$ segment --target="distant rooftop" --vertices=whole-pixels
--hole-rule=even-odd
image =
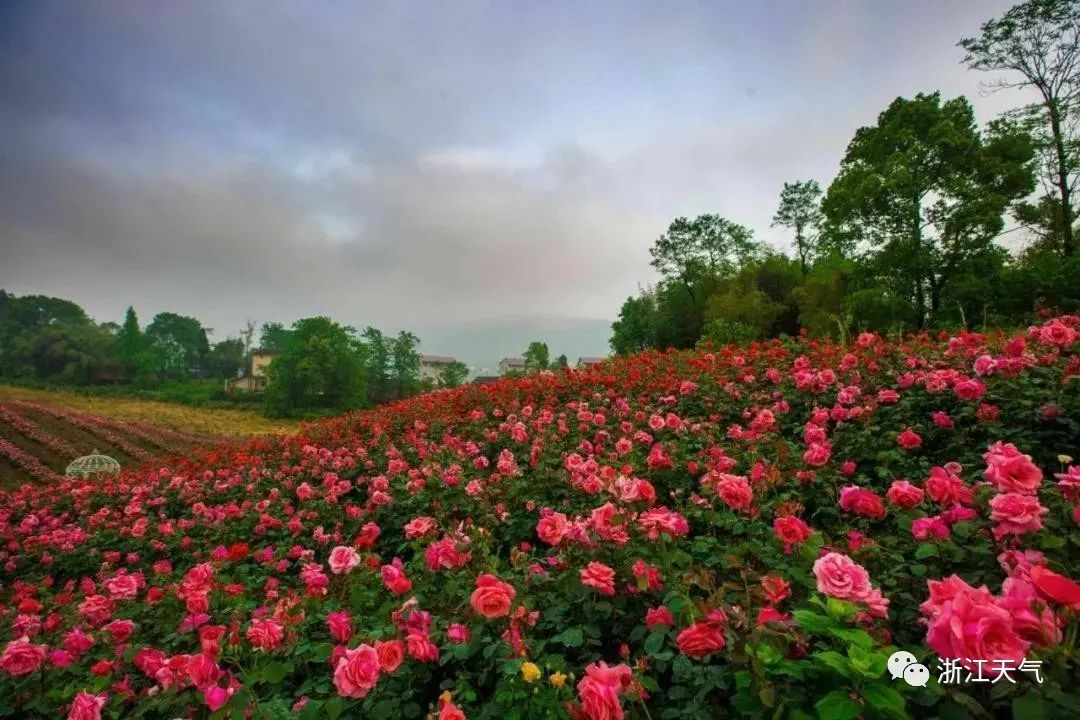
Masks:
[[[524,367],[525,363],[525,359],[518,357],[506,357],[501,360],[500,363],[504,363],[511,367]]]
[[[591,365],[600,363],[605,361],[609,358],[603,357],[579,357],[577,361],[577,365]]]
[[[449,356],[427,355],[420,355],[421,363],[432,365],[456,363],[456,358]]]

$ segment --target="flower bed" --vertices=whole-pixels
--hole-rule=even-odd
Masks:
[[[1080,590],[1067,576],[1076,572],[1080,470],[1067,456],[1080,452],[1077,318],[1065,316],[1018,335],[917,336],[898,343],[865,333],[850,348],[807,340],[687,353],[649,353],[559,375],[544,374],[432,394],[303,429],[299,435],[217,448],[173,466],[92,482],[65,480],[0,496],[0,619],[8,629],[0,658],[0,713],[25,717],[248,717],[483,718],[962,717],[1013,710],[1018,717],[1077,716],[1075,643]],[[969,672],[985,660],[1008,662],[1013,682],[951,682],[936,667],[939,657]],[[901,649],[930,670],[925,686],[891,677],[888,659]],[[1020,662],[1040,663],[1038,680]]]

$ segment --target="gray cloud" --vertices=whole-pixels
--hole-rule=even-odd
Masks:
[[[855,128],[870,121],[894,96],[935,89],[972,96],[983,121],[1018,99],[977,96],[980,77],[961,68],[955,41],[1005,6],[1006,2],[950,3],[686,3],[490,4],[102,3],[9,5],[0,10],[0,286],[19,292],[45,292],[76,299],[101,319],[117,319],[130,302],[145,316],[166,309],[197,315],[223,338],[248,318],[285,321],[320,312],[352,324],[429,329],[429,352],[468,352],[449,327],[475,338],[475,322],[505,316],[520,320],[488,322],[497,337],[484,347],[521,351],[507,326],[564,334],[570,355],[602,352],[606,323],[639,282],[650,281],[647,248],[674,215],[716,211],[753,227],[764,239],[781,246],[787,238],[768,227],[780,184],[799,177],[829,181]]]

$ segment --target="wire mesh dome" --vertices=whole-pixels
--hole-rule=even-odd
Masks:
[[[120,463],[112,457],[101,454],[95,449],[91,454],[77,458],[68,465],[65,472],[66,476],[85,477],[101,474],[107,474],[111,475],[119,473],[121,468]]]

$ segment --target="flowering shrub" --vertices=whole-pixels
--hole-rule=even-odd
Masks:
[[[1073,578],[1080,535],[1080,466],[1070,464],[1080,438],[1076,317],[1061,317],[1018,335],[915,336],[898,342],[863,333],[850,348],[817,341],[781,341],[693,352],[644,353],[580,371],[542,374],[426,395],[306,428],[294,437],[262,438],[94,482],[64,479],[0,494],[0,714],[22,717],[224,717],[507,718],[964,717],[1013,711],[1020,717],[1077,715],[1075,642],[1080,588]],[[936,657],[962,662],[1041,660],[1041,681],[1014,671],[1015,682],[951,684],[937,680]],[[886,660],[897,649],[910,652],[933,671],[925,688],[891,679]]]

